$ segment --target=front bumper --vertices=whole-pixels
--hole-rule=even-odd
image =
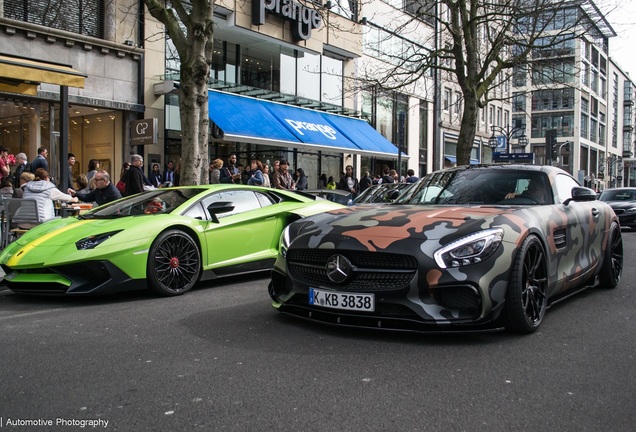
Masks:
[[[23,294],[56,295],[81,295],[104,294],[141,289],[146,288],[146,279],[133,279],[115,265],[108,261],[86,261],[74,264],[44,268],[18,269],[12,269],[4,264],[2,268],[6,274],[2,282],[13,292]]]

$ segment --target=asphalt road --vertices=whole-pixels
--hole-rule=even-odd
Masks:
[[[587,431],[636,431],[636,306],[635,283],[636,232],[624,232],[626,267],[617,290],[589,290],[550,309],[540,331],[527,337],[502,333],[471,335],[434,335],[402,334],[341,329],[312,324],[279,315],[269,304],[266,275],[214,282],[178,298],[157,298],[140,293],[95,299],[38,298],[17,296],[0,290],[0,428],[27,431],[59,431],[101,429],[123,431]]]

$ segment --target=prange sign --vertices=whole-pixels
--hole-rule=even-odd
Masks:
[[[332,140],[336,140],[336,135],[337,131],[330,126],[323,124],[318,124],[306,122],[285,118],[285,121],[297,132],[301,135],[305,135],[302,130],[322,133],[326,137]]]
[[[312,29],[319,28],[322,22],[322,18],[317,10],[308,8],[302,4],[292,0],[252,0],[252,25],[264,25],[266,12],[282,17],[290,21],[290,25],[292,36],[295,41],[301,41],[310,39]]]

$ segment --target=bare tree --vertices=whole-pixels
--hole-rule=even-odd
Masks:
[[[179,56],[180,72],[179,103],[182,134],[181,157],[185,163],[181,164],[180,176],[182,184],[201,184],[207,182],[208,160],[209,109],[208,104],[208,88],[213,49],[213,0],[171,0],[167,1],[157,0],[144,0],[150,14],[163,24]]]
[[[521,68],[535,84],[542,81],[547,85],[570,82],[576,73],[575,69],[565,70],[560,52],[574,40],[584,34],[594,39],[602,36],[599,27],[605,23],[593,23],[586,12],[599,12],[593,2],[586,0],[434,0],[410,0],[405,2],[403,8],[413,18],[404,20],[386,20],[383,26],[388,40],[398,38],[411,42],[402,44],[402,49],[389,53],[383,51],[385,67],[366,71],[361,78],[366,85],[389,89],[397,89],[414,85],[431,73],[431,69],[449,74],[461,90],[463,98],[461,123],[457,147],[457,164],[468,164],[475,136],[479,109],[484,108],[495,98],[502,98],[501,93],[493,90],[502,84],[502,79],[512,79],[512,68]],[[382,16],[371,16],[367,21],[382,20]],[[556,70],[563,72],[559,78]],[[570,74],[564,80],[563,73]]]

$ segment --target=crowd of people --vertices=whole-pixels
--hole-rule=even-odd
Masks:
[[[57,187],[50,177],[47,157],[49,152],[44,148],[39,148],[36,157],[29,163],[26,153],[18,153],[15,157],[15,161],[9,160],[8,149],[0,145],[0,195],[4,197],[36,199],[43,220],[53,217],[53,201],[71,203],[79,201],[96,205],[101,205],[120,198],[156,188],[179,185],[179,174],[173,161],[168,161],[162,173],[159,164],[154,163],[147,177],[143,169],[144,163],[143,156],[135,154],[122,167],[117,181],[112,180],[110,173],[100,167],[99,161],[93,158],[89,162],[87,172],[77,175],[73,185],[73,168],[77,160],[73,153],[68,153],[67,184]],[[292,171],[288,160],[284,158],[273,162],[271,166],[252,156],[247,167],[237,164],[237,154],[230,154],[226,161],[217,157],[209,164],[208,179],[209,184],[229,183],[252,185],[291,190],[309,190],[309,180],[303,168],[299,167]],[[350,193],[353,198],[373,184],[400,182],[414,183],[419,178],[414,175],[413,170],[409,169],[406,177],[400,177],[396,170],[385,168],[382,175],[371,177],[367,170],[358,180],[352,166],[348,164],[337,180],[332,176],[321,175],[317,183],[318,189],[339,189]],[[11,165],[15,166],[14,172],[9,169]]]

